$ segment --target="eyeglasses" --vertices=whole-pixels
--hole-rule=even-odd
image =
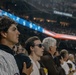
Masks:
[[[41,48],[44,46],[42,44],[37,44],[33,46],[39,46],[37,47]]]

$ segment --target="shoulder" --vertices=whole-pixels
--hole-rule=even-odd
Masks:
[[[45,55],[41,57],[41,59],[45,59],[48,60],[52,58],[50,55]]]

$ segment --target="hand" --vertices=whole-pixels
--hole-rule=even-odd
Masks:
[[[30,75],[33,70],[33,65],[32,65],[28,68],[26,68],[26,63],[24,61],[23,66],[22,74],[23,73],[27,74],[25,75]]]
[[[68,75],[73,75],[75,73],[71,71]]]
[[[76,72],[76,70],[72,70],[72,72]]]

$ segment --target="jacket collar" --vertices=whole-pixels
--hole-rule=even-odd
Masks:
[[[12,49],[5,45],[1,44],[0,45],[0,49],[4,51],[13,55],[14,55],[14,51]]]
[[[45,50],[43,55],[48,55],[52,57],[53,59],[54,57],[55,56],[51,56],[53,55],[47,51],[46,52]]]

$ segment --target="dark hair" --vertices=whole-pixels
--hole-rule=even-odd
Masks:
[[[37,40],[41,40],[36,36],[32,36],[34,37],[30,37],[25,43],[25,48],[27,51],[29,55],[31,53],[30,46],[34,47],[34,41]]]
[[[3,30],[3,32],[7,32],[10,26],[13,24],[17,25],[17,23],[8,17],[6,16],[2,16],[0,19],[0,34]],[[1,33],[0,35],[0,41],[1,39]]]

